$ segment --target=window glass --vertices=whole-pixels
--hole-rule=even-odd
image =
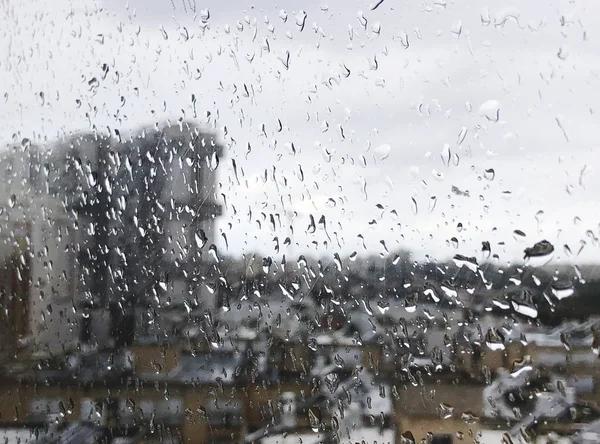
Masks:
[[[593,1],[377,0],[286,1],[110,0],[0,0],[0,423],[0,438],[25,440],[31,430],[40,442],[174,443],[379,442],[412,443],[599,441],[600,241],[598,96],[600,64],[600,5]]]

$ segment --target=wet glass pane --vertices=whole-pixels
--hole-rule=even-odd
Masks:
[[[519,2],[362,0],[358,2],[143,0],[0,0],[0,443],[396,443],[405,444],[492,443],[600,443],[599,351],[600,303],[598,167],[599,5],[592,1]]]

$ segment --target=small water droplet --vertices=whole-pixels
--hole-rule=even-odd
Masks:
[[[484,170],[484,178],[489,181],[493,181],[495,177],[495,170],[491,168]]]
[[[418,212],[418,207],[417,202],[414,197],[411,197],[411,205],[413,213],[414,214],[416,215]]]
[[[526,233],[521,230],[517,229],[513,231],[513,238],[518,241],[523,241],[526,237]]]

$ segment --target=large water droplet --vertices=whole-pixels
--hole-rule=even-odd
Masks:
[[[504,341],[504,337],[497,329],[493,328],[489,328],[485,336],[485,341],[486,345],[489,349],[494,351],[499,350],[504,350],[505,348]]]
[[[527,264],[531,266],[541,266],[547,264],[552,258],[554,250],[554,246],[550,242],[546,240],[541,241],[536,243],[533,247],[529,247],[524,250],[524,258]]]
[[[551,289],[553,295],[559,300],[567,298],[573,295],[575,291],[571,282],[567,281],[559,281],[552,284]]]
[[[387,159],[391,153],[391,149],[390,145],[386,144],[383,144],[376,148],[375,151],[376,158],[381,161]]]
[[[489,121],[494,122],[498,122],[500,118],[500,103],[496,100],[489,100],[480,105],[479,113]]]

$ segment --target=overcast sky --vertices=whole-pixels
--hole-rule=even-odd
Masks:
[[[560,1],[494,2],[474,0],[407,2],[385,0],[372,11],[377,0],[345,1],[205,1],[181,0],[129,0],[79,1],[56,0],[0,1],[0,136],[7,143],[13,136],[50,139],[95,125],[102,131],[134,129],[137,125],[194,116],[193,93],[197,117],[215,128],[228,149],[221,162],[218,194],[226,198],[226,211],[219,228],[227,236],[230,254],[253,251],[277,257],[311,253],[326,256],[383,252],[382,239],[390,251],[403,247],[413,250],[418,260],[427,254],[439,260],[456,253],[480,257],[481,241],[488,241],[503,262],[522,258],[523,249],[545,238],[556,246],[554,261],[565,260],[564,244],[576,253],[585,241],[578,263],[599,258],[600,188],[600,133],[598,124],[600,92],[600,3],[593,1]],[[325,215],[327,231],[306,232],[312,214],[316,222]],[[292,248],[283,245],[290,219],[294,228]],[[268,216],[279,213],[283,226],[271,229]],[[272,240],[280,239],[281,252],[276,255]],[[524,231],[525,239],[513,235],[514,230]],[[239,185],[231,162],[237,163]],[[89,87],[94,76],[99,85]]]

